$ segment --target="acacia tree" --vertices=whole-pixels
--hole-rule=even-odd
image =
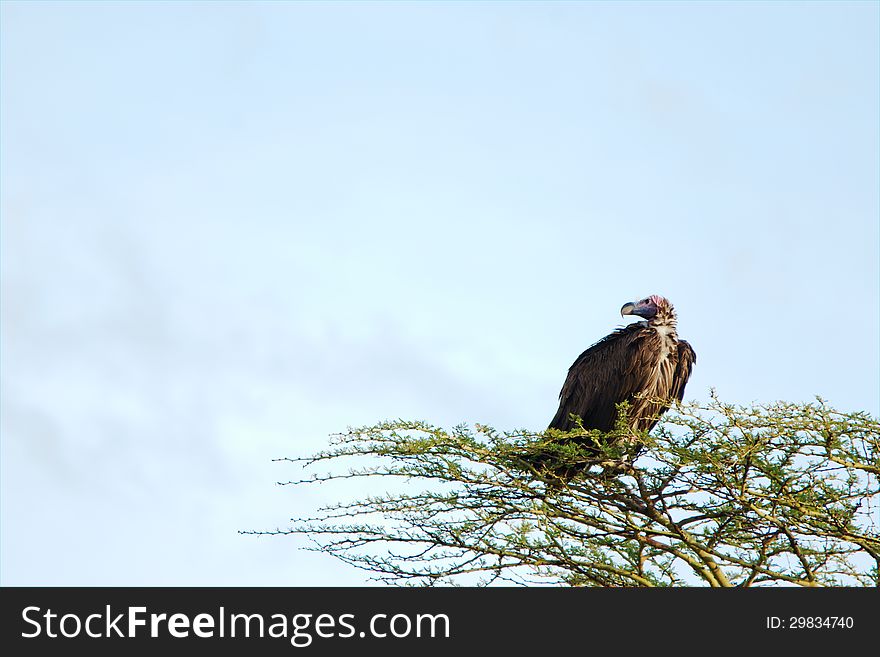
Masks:
[[[651,434],[633,435],[622,420],[609,435],[577,428],[570,432],[500,432],[486,426],[443,429],[421,422],[389,421],[334,436],[330,449],[309,457],[282,459],[312,467],[325,463],[351,465],[285,484],[308,485],[351,478],[383,482],[382,492],[320,509],[315,517],[297,519],[290,529],[247,533],[305,535],[314,542],[312,547],[372,573],[377,580],[401,584],[547,583],[598,586],[748,586],[775,583],[802,585],[880,585],[880,423],[868,414],[837,412],[821,399],[808,404],[778,403],[745,407],[722,403],[714,395],[707,405],[687,403],[666,414]]]

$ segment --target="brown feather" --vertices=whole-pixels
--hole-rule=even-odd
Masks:
[[[575,414],[580,417],[586,429],[596,429],[606,432],[613,428],[616,417],[616,405],[624,400],[630,403],[630,424],[634,428],[650,431],[673,399],[681,400],[697,355],[688,342],[677,339],[675,332],[675,316],[670,306],[663,316],[649,322],[638,322],[618,329],[583,352],[572,365],[561,390],[559,407],[549,427],[566,431],[575,427],[569,415]]]

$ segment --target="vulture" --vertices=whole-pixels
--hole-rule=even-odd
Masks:
[[[645,319],[619,328],[584,351],[570,367],[559,396],[559,407],[549,427],[565,431],[571,430],[575,425],[569,415],[574,414],[581,418],[584,428],[608,432],[615,426],[617,403],[629,401],[629,425],[634,429],[650,431],[674,399],[682,400],[686,384],[696,361],[696,354],[688,342],[678,339],[676,328],[677,319],[671,302],[657,294],[636,302],[627,302],[620,310],[622,316],[635,315]]]

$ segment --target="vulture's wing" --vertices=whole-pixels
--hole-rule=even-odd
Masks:
[[[682,401],[686,385],[696,360],[696,356],[695,352],[689,343],[683,340],[678,340],[678,360],[673,377],[670,393],[670,397]]]
[[[650,351],[643,342],[655,333],[647,330],[642,323],[635,323],[618,329],[583,352],[572,365],[560,393],[559,408],[549,427],[569,431],[573,426],[568,416],[573,413],[580,416],[586,429],[612,430],[616,416],[616,404],[626,399],[643,388],[652,365]]]

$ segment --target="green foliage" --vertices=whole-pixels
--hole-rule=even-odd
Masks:
[[[500,432],[488,426],[458,426],[448,431],[422,422],[392,421],[337,434],[329,450],[307,458],[284,459],[308,465],[362,460],[363,466],[287,483],[310,484],[348,478],[391,478],[383,493],[327,507],[285,531],[248,533],[301,534],[315,540],[315,547],[389,582],[411,584],[549,583],[597,586],[746,586],[776,583],[799,585],[879,585],[880,543],[880,423],[867,414],[837,412],[821,399],[809,404],[778,403],[749,407],[725,404],[713,397],[708,405],[683,404],[666,414],[651,435],[631,433],[623,419],[607,436],[579,426],[570,432]]]

